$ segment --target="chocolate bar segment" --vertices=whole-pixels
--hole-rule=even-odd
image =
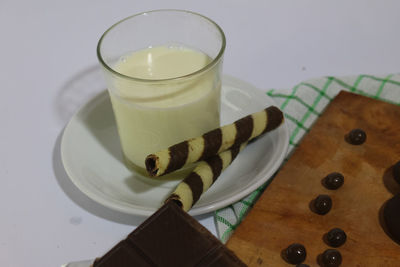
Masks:
[[[119,243],[102,257],[94,262],[94,267],[122,267],[141,266],[145,267],[150,266],[185,266],[189,267],[194,266],[230,266],[234,267],[239,266],[246,266],[233,252],[228,249],[204,227],[172,201],[165,204],[155,213],[130,234],[127,238]]]
[[[100,259],[96,259],[93,265],[93,267],[126,267],[136,266],[147,267],[151,267],[156,266],[153,262],[144,255],[135,247],[133,247],[131,243],[127,240],[122,240],[124,241],[119,242],[116,246]]]
[[[249,141],[265,133],[273,130],[281,125],[284,120],[283,114],[276,106],[271,106],[261,111],[251,114],[232,123],[216,129],[209,132],[200,137],[186,140],[169,148],[147,156],[145,162],[146,168],[149,175],[156,177],[176,170],[186,165],[205,159],[236,146]]]
[[[235,147],[220,153],[200,162],[192,172],[181,182],[178,185],[171,195],[166,200],[166,202],[172,200],[178,203],[184,211],[188,211],[198,200],[202,194],[206,192],[209,188],[218,178],[223,170],[229,166],[236,157],[240,150],[244,148],[247,144],[246,142],[239,147]]]

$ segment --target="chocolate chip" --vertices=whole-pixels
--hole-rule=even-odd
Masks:
[[[359,145],[363,144],[366,140],[367,136],[364,130],[360,129],[353,129],[347,134],[346,139],[350,144],[355,145]]]
[[[331,198],[327,195],[319,195],[313,202],[313,208],[312,210],[316,213],[320,215],[324,215],[328,213],[331,210],[332,206],[332,202]]]
[[[335,172],[329,174],[324,178],[323,183],[326,188],[333,190],[335,190],[342,186],[344,182],[344,177],[341,173]]]
[[[298,243],[292,243],[284,252],[284,257],[286,261],[292,264],[299,264],[303,262],[306,258],[307,252],[306,254],[306,250],[304,246]]]
[[[329,246],[334,247],[338,247],[342,245],[346,242],[347,236],[343,230],[339,228],[333,228],[328,232],[326,236],[326,240]]]
[[[337,267],[341,265],[342,261],[342,257],[340,253],[340,252],[335,249],[328,249],[322,253],[322,261],[323,267]]]

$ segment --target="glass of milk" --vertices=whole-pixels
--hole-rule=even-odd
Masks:
[[[144,162],[147,155],[155,152],[187,139],[199,136],[208,131],[220,126],[220,99],[222,62],[226,43],[223,31],[215,22],[199,14],[187,11],[177,10],[157,10],[131,16],[115,24],[106,31],[98,42],[97,55],[104,72],[119,134],[123,154],[128,167],[143,171],[145,167]]]

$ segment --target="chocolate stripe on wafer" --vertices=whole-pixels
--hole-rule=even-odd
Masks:
[[[236,157],[240,151],[241,149],[241,147],[235,147],[231,149],[231,161],[233,161]]]
[[[283,119],[283,113],[277,107],[273,106],[272,106],[269,108],[265,109],[265,110],[267,114],[268,122],[263,133],[270,131],[276,128],[282,123]]]
[[[203,182],[200,176],[195,172],[191,172],[185,181],[186,183],[189,187],[192,193],[193,201],[193,202],[197,202],[203,192]]]
[[[196,203],[203,193],[207,191],[212,184],[217,180],[223,170],[229,166],[235,158],[241,149],[242,149],[248,144],[244,142],[240,147],[236,147],[213,156],[204,161],[199,162],[198,166],[180,183],[178,185],[174,191],[165,201],[174,201],[186,211],[187,211]]]
[[[169,173],[191,163],[203,160],[233,147],[238,146],[276,128],[281,125],[284,119],[283,114],[275,105],[242,118],[232,123],[213,130],[200,137],[190,139],[150,155],[146,157],[145,163],[147,171],[150,176],[160,176],[164,174]]]
[[[236,130],[236,134],[234,142],[233,147],[238,146],[244,142],[250,139],[254,127],[253,123],[253,119],[251,115],[250,115],[238,120],[234,123]]]
[[[223,163],[221,157],[211,157],[205,160],[210,167],[213,175],[213,182],[216,180],[221,173],[223,165]]]
[[[175,145],[174,145],[169,148],[169,152],[170,160],[168,164],[165,172],[167,173],[181,168],[184,166],[188,156],[189,152],[189,150],[188,141],[184,141],[180,143]]]
[[[201,155],[199,159],[197,160],[203,160],[209,157],[218,153],[218,149],[221,147],[222,137],[222,132],[220,128],[211,131],[203,135],[202,137],[204,141],[204,147]]]
[[[213,182],[215,181],[220,174],[222,170],[223,166],[223,163],[221,157],[217,156],[213,156],[205,160],[206,162],[210,167],[212,171],[212,175]]]

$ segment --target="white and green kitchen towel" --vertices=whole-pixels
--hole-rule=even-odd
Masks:
[[[284,113],[289,130],[290,138],[289,149],[285,161],[289,158],[292,150],[296,148],[303,136],[307,133],[329,103],[341,90],[345,90],[391,103],[400,105],[400,74],[392,74],[384,76],[363,75],[344,77],[327,77],[309,80],[298,84],[289,90],[278,90],[272,89],[265,93],[274,99],[275,103]],[[219,237],[224,244],[230,237],[264,190],[272,180],[271,178],[267,183],[260,187],[248,196],[237,202],[215,212],[215,217],[217,230]]]

